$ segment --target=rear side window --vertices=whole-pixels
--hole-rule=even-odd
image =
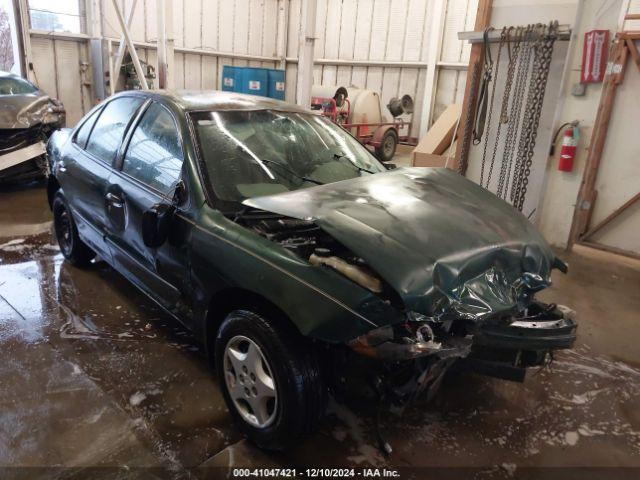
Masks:
[[[133,114],[143,102],[142,98],[122,97],[109,102],[106,106],[96,122],[85,149],[108,164],[113,160],[120,145],[126,128]]]
[[[122,171],[163,194],[169,194],[179,178],[183,162],[183,153],[178,129],[170,112],[157,103],[152,103],[144,114],[132,136],[123,161]]]
[[[92,113],[79,129],[75,139],[75,143],[82,148],[85,148],[86,144],[88,138],[92,128],[101,110],[102,109],[98,109]]]

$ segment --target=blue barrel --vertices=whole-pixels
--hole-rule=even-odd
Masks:
[[[239,67],[225,65],[223,68],[222,90],[227,91],[238,92],[237,87],[240,81],[238,77],[238,71]]]
[[[285,96],[285,74],[284,70],[250,67],[245,67],[229,66],[223,66],[222,90],[269,97],[277,99],[284,100]]]
[[[285,98],[285,70],[268,69],[268,96],[275,99],[284,100]]]

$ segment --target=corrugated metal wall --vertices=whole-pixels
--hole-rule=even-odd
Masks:
[[[315,82],[327,85],[354,85],[380,91],[384,106],[392,96],[411,94],[416,101],[416,112],[420,112],[426,75],[426,66],[433,0],[318,0],[317,31],[314,76]],[[173,0],[175,51],[174,79],[176,88],[215,89],[220,87],[223,65],[278,66],[277,47],[278,27],[278,7],[285,3],[277,0]],[[87,39],[80,36],[73,39],[43,36],[42,32],[32,38],[32,51],[37,77],[43,88],[62,99],[69,112],[69,124],[75,123],[91,106],[89,87],[84,85],[80,63],[88,61]],[[457,31],[472,29],[478,0],[448,0],[442,43],[442,62],[467,62],[469,48],[457,40]],[[138,0],[131,28],[132,39],[140,45],[139,56],[153,66],[156,61],[155,43],[157,38],[156,0]],[[295,94],[301,0],[289,0],[286,49],[287,99],[294,102]],[[435,106],[435,117],[452,101],[460,101],[464,91],[465,72],[457,69],[442,68],[439,75]],[[116,48],[120,31],[111,0],[96,0],[101,36],[113,39]],[[133,0],[118,0],[123,12],[128,13]],[[224,53],[239,54],[253,58],[225,58]],[[391,66],[386,62],[405,62],[399,66]],[[416,120],[413,133],[419,129]],[[353,60],[358,65],[348,65]]]
[[[40,38],[31,38],[32,58],[34,79],[40,87],[51,96],[59,98],[64,102],[67,112],[67,125],[74,125],[92,106],[92,96],[89,82],[91,77],[89,68],[88,51],[86,41],[82,41]]]

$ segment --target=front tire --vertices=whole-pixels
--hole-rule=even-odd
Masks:
[[[52,206],[54,221],[54,228],[61,252],[66,259],[76,266],[87,266],[95,256],[95,252],[82,241],[79,236],[76,225],[70,210],[61,192],[57,192],[54,197]]]
[[[326,388],[321,378],[317,357],[304,339],[294,329],[249,311],[233,311],[226,318],[219,329],[215,344],[215,360],[220,386],[227,405],[234,419],[246,437],[262,448],[270,450],[283,450],[295,443],[298,439],[314,430],[324,413],[326,402]]]

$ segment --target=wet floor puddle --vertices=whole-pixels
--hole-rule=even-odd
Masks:
[[[46,443],[56,440],[55,432],[39,437],[7,434],[8,429],[40,416],[15,403],[11,387],[40,368],[42,380],[52,382],[53,376],[83,379],[69,384],[83,390],[87,381],[96,388],[96,406],[74,421],[89,425],[95,416],[111,410],[128,434],[149,452],[149,460],[179,470],[202,464],[244,465],[259,462],[277,465],[361,465],[486,466],[507,474],[524,465],[608,464],[640,465],[640,369],[593,353],[587,345],[559,354],[550,368],[530,373],[524,385],[473,376],[461,376],[450,379],[431,405],[415,404],[401,414],[386,415],[382,423],[382,433],[395,449],[393,455],[386,459],[377,448],[374,419],[358,413],[358,406],[331,403],[327,419],[319,432],[291,452],[276,455],[260,452],[239,438],[197,343],[180,325],[174,324],[112,269],[100,262],[86,270],[79,270],[64,262],[49,234],[0,239],[0,357],[6,366],[0,370],[0,404],[6,406],[0,414],[0,461],[27,461],[16,450],[34,441],[40,449],[52,448]],[[65,367],[43,364],[40,357],[44,347]],[[124,448],[108,458],[126,463],[131,461]],[[44,401],[55,403],[55,396],[45,389]],[[58,407],[56,415],[74,417],[73,413]],[[23,389],[33,389],[33,383],[25,382]],[[69,394],[69,388],[57,386]]]

